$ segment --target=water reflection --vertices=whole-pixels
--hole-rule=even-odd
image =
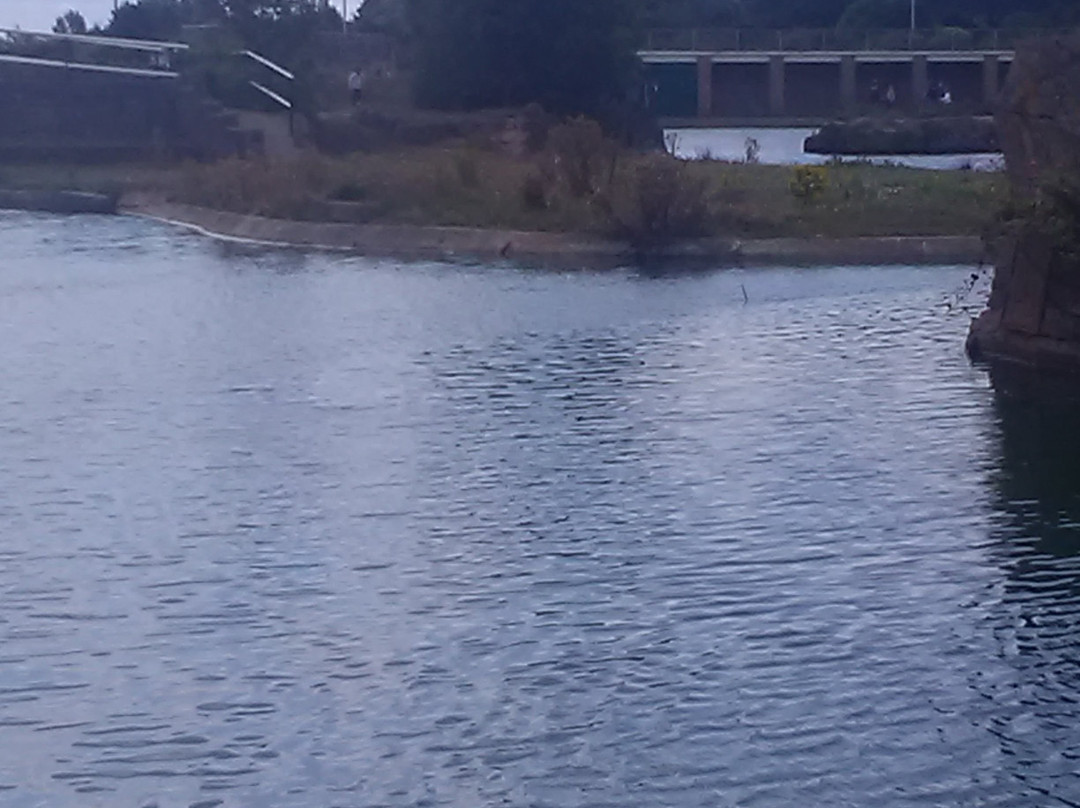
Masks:
[[[999,423],[999,461],[992,474],[996,518],[991,552],[1006,574],[988,618],[1002,660],[1008,663],[1012,675],[977,677],[977,690],[996,705],[992,713],[984,719],[985,729],[999,739],[1005,769],[1035,798],[1051,798],[1063,804],[1074,804],[1080,790],[1080,742],[1075,731],[1080,701],[1080,430],[1080,387],[1065,381],[1043,378],[1005,367],[993,369],[994,411]]]

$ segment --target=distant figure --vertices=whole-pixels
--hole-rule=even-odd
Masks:
[[[363,71],[358,68],[350,73],[348,79],[348,87],[352,105],[356,106],[361,100],[363,92],[364,76]]]
[[[871,104],[875,106],[881,103],[882,98],[880,86],[878,81],[875,78],[870,85],[869,93]]]
[[[643,87],[643,98],[645,109],[652,109],[659,90],[658,82],[654,80],[645,80]]]
[[[952,99],[951,93],[948,88],[943,86],[942,92],[940,98],[942,104],[947,106],[952,104]]]
[[[894,87],[891,83],[886,89],[885,98],[886,103],[888,107],[894,106],[896,99],[896,92]]]

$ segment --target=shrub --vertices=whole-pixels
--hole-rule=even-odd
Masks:
[[[634,168],[628,188],[622,189],[610,202],[610,214],[616,235],[626,240],[636,249],[643,251],[655,250],[683,238],[701,237],[708,234],[712,217],[707,192],[707,180],[702,176],[695,176],[689,166],[667,155],[654,155],[646,158]]]
[[[790,193],[802,203],[808,205],[815,203],[823,196],[828,187],[828,169],[824,166],[795,166],[789,184]]]
[[[543,178],[537,174],[529,174],[525,178],[522,184],[521,192],[523,205],[528,210],[542,210],[548,208],[547,190]]]
[[[364,201],[368,199],[369,195],[368,189],[362,185],[354,181],[347,181],[337,187],[330,193],[329,198],[338,201],[353,202]]]
[[[617,166],[619,145],[605,135],[600,125],[592,120],[579,117],[557,126],[550,131],[548,141],[556,173],[565,184],[571,196],[577,198],[593,196],[611,182]]]

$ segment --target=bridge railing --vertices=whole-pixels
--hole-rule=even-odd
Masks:
[[[139,74],[156,73],[172,76],[176,61],[189,49],[186,43],[118,38],[99,35],[58,34],[49,32],[36,32],[0,28],[0,55],[8,61],[19,61],[23,63],[99,70],[111,72]]]
[[[650,29],[646,33],[643,49],[651,51],[705,51],[794,52],[835,51],[981,51],[1012,50],[1024,39],[1055,32],[1032,29],[963,29],[959,28],[842,30],[834,29],[693,28],[689,29]]]

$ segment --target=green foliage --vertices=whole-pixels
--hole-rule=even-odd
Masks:
[[[822,198],[828,189],[828,169],[824,166],[807,165],[803,166],[796,166],[792,171],[789,187],[791,194],[800,202],[806,205],[814,204]]]
[[[219,22],[246,47],[255,50],[276,61],[287,63],[295,62],[310,43],[314,34],[321,30],[341,30],[342,20],[335,6],[325,6],[318,0],[126,0],[115,9],[105,30],[106,34],[123,38],[174,40],[178,38],[183,25]],[[62,19],[68,26],[73,23],[68,14]]]
[[[553,113],[599,115],[625,98],[637,68],[633,22],[630,0],[409,0],[410,23],[417,34],[416,99],[421,106],[448,109],[518,106],[535,101]]]
[[[88,30],[85,19],[81,13],[75,10],[70,10],[56,19],[52,29],[54,33],[79,35],[86,34]]]
[[[1002,211],[1001,223],[1006,231],[1019,228],[1035,232],[1044,240],[1053,246],[1054,250],[1072,264],[1080,269],[1080,179],[1073,177],[1064,177],[1047,183],[1040,188],[1033,201],[1018,202],[1014,200]]]
[[[173,0],[139,0],[135,2],[124,2],[113,11],[111,20],[106,29],[106,33],[112,36],[136,39],[165,40],[177,40],[185,20],[186,4]]]
[[[902,28],[910,24],[910,9],[909,0],[855,0],[846,7],[836,26],[845,29]]]

